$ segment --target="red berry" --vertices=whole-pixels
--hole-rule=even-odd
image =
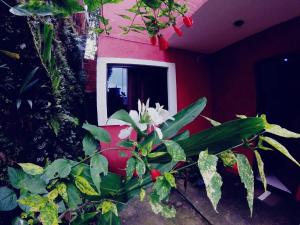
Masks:
[[[191,17],[187,16],[183,16],[183,24],[184,22],[185,26],[190,27],[193,25],[193,21]]]
[[[157,178],[157,177],[161,176],[161,174],[159,170],[153,169],[150,171],[152,181],[155,182]]]
[[[164,35],[159,35],[158,38],[159,42],[159,46],[160,50],[164,50],[168,49],[169,45],[168,41],[162,36]]]
[[[154,36],[150,37],[150,42],[152,45],[156,45],[157,41],[157,38],[155,34]]]
[[[176,25],[173,25],[173,28],[177,35],[180,37],[184,34],[183,33]]]

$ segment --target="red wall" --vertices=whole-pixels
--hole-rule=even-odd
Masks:
[[[177,93],[177,105],[179,110],[185,107],[199,98],[204,96],[208,98],[208,103],[204,113],[204,114],[211,117],[212,111],[212,105],[210,85],[210,79],[208,71],[208,63],[198,54],[182,50],[170,49],[166,51],[160,51],[157,46],[153,46],[149,44],[145,44],[108,37],[102,37],[99,39],[98,50],[98,57],[107,57],[130,58],[170,62],[175,63],[176,67]],[[197,120],[187,127],[192,133],[194,133],[208,127],[208,123],[199,117]]]
[[[212,77],[213,114],[213,118],[221,121],[225,121],[234,118],[236,114],[256,115],[256,96],[255,81],[254,66],[257,61],[274,56],[284,54],[296,52],[300,52],[300,17],[269,29],[237,43],[218,52],[210,57],[210,70]]]

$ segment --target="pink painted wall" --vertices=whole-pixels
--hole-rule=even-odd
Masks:
[[[254,116],[256,115],[256,89],[254,69],[255,63],[263,59],[287,53],[300,52],[300,18],[298,18],[276,26],[265,31],[250,37],[220,51],[210,57],[210,70],[212,78],[213,113],[213,118],[223,121],[235,118],[235,114],[244,114]]]
[[[160,51],[158,47],[147,44],[106,37],[102,37],[99,39],[98,50],[98,57],[107,57],[130,58],[170,62],[175,63],[176,67],[177,93],[177,100],[178,110],[182,109],[199,98],[205,96],[208,100],[208,104],[204,112],[204,115],[211,116],[212,112],[212,106],[210,84],[210,79],[208,71],[208,63],[198,54],[182,50],[170,49],[166,51]],[[186,127],[193,133],[209,127],[207,122],[203,118],[198,118],[191,124]]]

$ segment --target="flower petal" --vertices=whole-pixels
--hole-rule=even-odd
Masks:
[[[122,129],[119,134],[118,137],[121,139],[125,139],[129,137],[133,129],[132,127],[128,127],[123,129]]]
[[[162,139],[163,137],[163,136],[162,132],[160,128],[154,126],[154,129],[158,135],[159,139]]]

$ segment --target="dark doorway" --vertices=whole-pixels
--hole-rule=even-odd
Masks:
[[[269,122],[281,125],[283,127],[298,133],[300,133],[300,55],[286,55],[265,60],[257,63],[256,68],[257,105],[257,112],[260,114],[266,114]],[[300,170],[296,165],[285,157],[282,156],[278,151],[270,153],[264,151],[262,156],[265,162],[265,166],[267,173],[271,173],[275,175],[292,191],[295,191],[300,182]],[[276,137],[276,139],[283,144],[298,161],[300,160],[300,139],[288,139]]]
[[[159,103],[164,106],[165,109],[168,109],[168,99],[167,76],[168,69],[164,67],[134,65],[108,64],[107,73],[107,111],[108,117],[116,111],[120,109],[124,109],[128,111],[133,109],[137,110],[137,103],[139,98],[142,102],[146,102],[149,97],[150,100],[150,106],[155,107],[155,103]]]

